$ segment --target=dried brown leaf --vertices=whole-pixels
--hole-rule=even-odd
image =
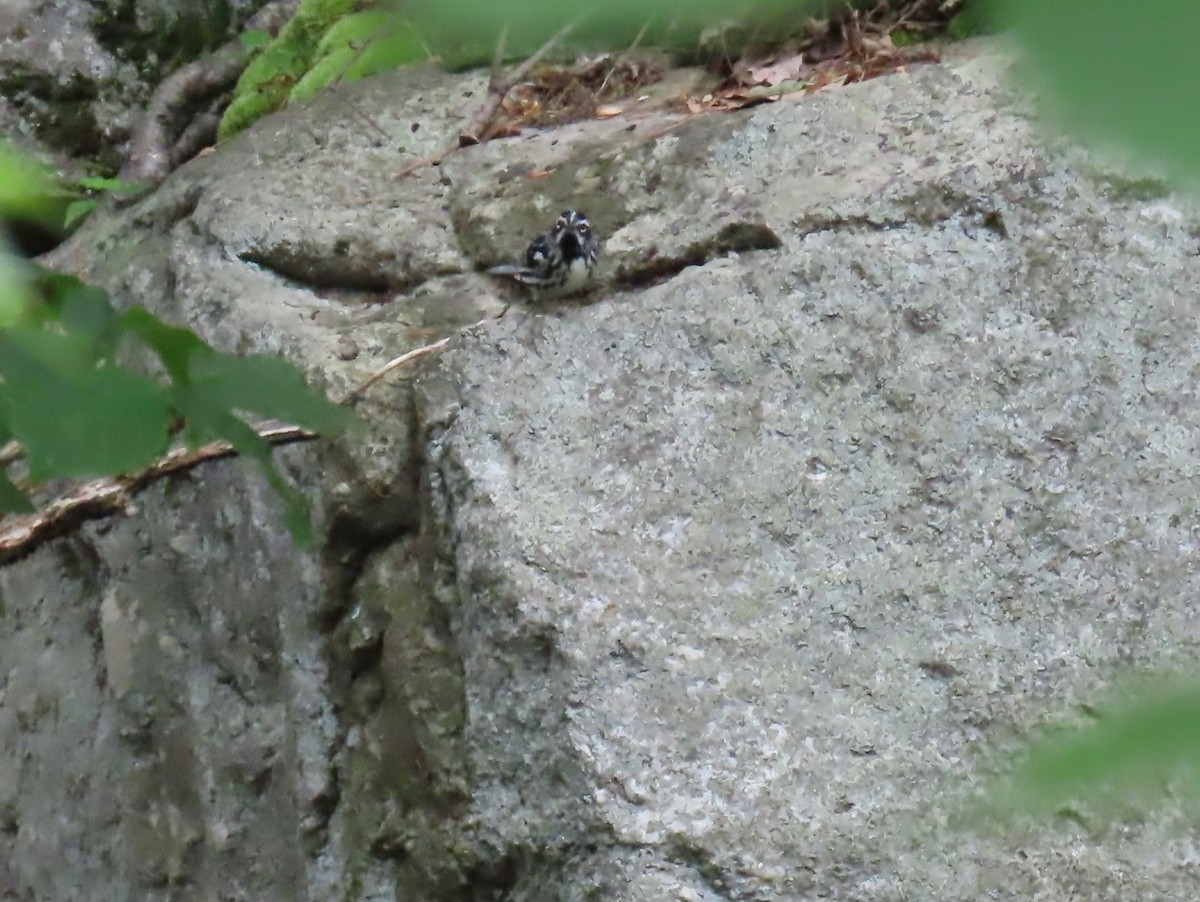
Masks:
[[[787,81],[798,81],[808,69],[803,53],[799,53],[792,56],[764,65],[751,65],[747,71],[749,84],[774,86]]]

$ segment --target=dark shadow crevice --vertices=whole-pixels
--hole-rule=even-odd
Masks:
[[[616,285],[624,289],[644,288],[665,282],[689,266],[702,266],[715,259],[734,253],[776,250],[782,246],[782,241],[772,229],[763,222],[746,221],[727,224],[710,238],[690,245],[681,253],[670,256],[658,256],[656,249],[652,249],[641,261],[620,267],[615,278]]]

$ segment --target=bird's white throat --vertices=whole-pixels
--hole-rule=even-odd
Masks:
[[[586,286],[589,280],[589,272],[586,260],[582,257],[578,257],[570,261],[563,285],[564,294],[577,291]]]

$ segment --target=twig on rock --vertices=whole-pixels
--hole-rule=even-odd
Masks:
[[[132,496],[162,478],[193,469],[201,463],[238,455],[236,449],[226,440],[210,442],[194,450],[183,448],[173,449],[153,464],[135,474],[99,478],[86,483],[50,502],[34,513],[15,517],[0,527],[0,566],[22,558],[47,541],[71,532],[87,521],[106,517],[129,510]],[[447,336],[435,342],[413,349],[390,360],[360,383],[338,402],[341,406],[350,406],[367,392],[369,388],[403,366],[446,349],[454,336]],[[257,436],[271,444],[280,446],[320,438],[319,434],[294,425],[271,422],[254,426]],[[11,441],[0,449],[0,468],[20,458],[24,452],[19,443]],[[468,328],[475,328],[498,317],[488,316]]]
[[[24,556],[45,542],[69,532],[88,520],[101,518],[127,510],[131,502],[131,496],[163,477],[189,470],[203,462],[233,456],[236,452],[231,444],[223,440],[209,443],[193,451],[183,448],[173,450],[151,466],[134,475],[100,478],[86,483],[70,493],[56,499],[35,513],[17,517],[0,530],[0,564],[6,564]],[[275,446],[314,439],[316,434],[296,426],[273,424],[255,428],[259,437]]]
[[[380,135],[384,143],[389,142],[392,136],[373,118],[341,92],[338,82],[332,82],[325,88],[331,93],[353,113],[363,120],[369,127]]]
[[[595,97],[599,99],[613,74],[621,63],[628,59],[637,48],[648,30],[652,20],[647,20],[642,26],[630,45],[619,55],[613,61],[600,85],[595,91]]]
[[[362,396],[372,386],[403,366],[424,357],[444,350],[455,336],[451,335],[430,344],[413,349],[390,360],[360,383],[337,403],[343,406],[350,406]],[[476,328],[503,316],[509,307],[506,306],[499,314],[487,316],[456,334]]]
[[[367,391],[371,386],[380,381],[398,368],[422,357],[444,350],[449,344],[452,336],[447,336],[436,342],[411,350],[392,359],[349,392],[338,404],[346,406],[351,405]]]
[[[468,129],[459,136],[458,147],[481,143],[489,137],[488,132],[505,98],[514,86],[524,79],[533,68],[574,29],[576,23],[572,22],[562,28],[529,57],[514,68],[507,78],[497,80],[493,77],[489,83],[488,96],[483,106]]]
[[[508,26],[504,25],[497,39],[490,71],[488,88],[489,93],[497,90],[500,84],[504,57],[507,44]]]

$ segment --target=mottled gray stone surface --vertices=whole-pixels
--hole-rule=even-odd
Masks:
[[[956,50],[943,65],[670,128],[666,114],[588,123],[471,148],[402,180],[397,171],[445,144],[479,101],[484,79],[420,72],[365,82],[264,121],[118,218],[97,224],[55,258],[231,350],[284,352],[338,394],[403,350],[501,309],[508,298],[478,270],[517,253],[526,234],[568,204],[583,208],[608,241],[604,285],[592,298],[546,306],[517,304],[501,319],[469,329],[413,384],[408,375],[376,387],[360,407],[363,422],[336,442],[286,451],[288,472],[314,500],[320,541],[311,551],[291,547],[274,502],[249,467],[223,462],[141,495],[132,514],[54,544],[0,574],[0,890],[16,898],[676,900],[1190,898],[1196,834],[1172,804],[1088,830],[1070,821],[989,836],[954,821],[958,804],[994,765],[987,752],[1094,697],[1126,665],[1195,667],[1198,222],[1177,196],[1158,195],[1076,149],[1045,150],[1007,78],[1008,59],[985,44]]]
[[[266,0],[5,0],[0,6],[0,124],[6,134],[74,175],[80,160],[115,168],[155,86],[173,70],[236,36],[248,18]]]

